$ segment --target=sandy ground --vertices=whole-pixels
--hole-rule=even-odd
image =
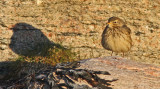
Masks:
[[[104,1],[106,0],[46,0],[0,0],[0,6],[1,10],[0,11],[0,61],[10,60],[16,58],[19,54],[25,54],[23,49],[28,50],[36,45],[27,45],[24,43],[37,42],[33,40],[28,40],[36,38],[35,36],[39,36],[39,32],[31,34],[32,33],[24,33],[23,31],[18,33],[19,35],[15,35],[16,33],[10,29],[19,23],[24,23],[28,25],[19,28],[26,29],[30,27],[28,27],[29,24],[33,28],[39,29],[42,35],[46,36],[46,39],[55,43],[59,43],[66,47],[70,47],[75,52],[77,52],[79,59],[95,58],[96,57],[110,56],[111,52],[104,49],[101,45],[101,35],[106,25],[108,18],[115,16],[119,17],[126,21],[128,27],[130,27],[132,31],[133,46],[129,54],[127,55],[130,59],[153,64],[160,65],[160,40],[158,40],[160,37],[160,6],[159,8],[160,1],[158,0],[125,0],[118,1],[114,0]],[[16,42],[21,45],[20,49],[17,48],[17,45],[10,47],[9,46],[12,42]],[[16,50],[23,50],[22,53],[15,51]],[[27,39],[28,41],[23,41],[23,39]]]

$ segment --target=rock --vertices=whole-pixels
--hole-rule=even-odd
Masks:
[[[138,62],[126,59],[119,57],[115,56],[117,57],[111,57],[95,58],[83,60],[79,63],[81,64],[80,68],[82,69],[86,69],[100,71],[107,71],[112,75],[110,76],[104,76],[100,75],[99,77],[103,79],[119,79],[115,82],[112,82],[111,85],[113,89],[148,89],[158,89],[160,86],[160,67],[158,66],[153,65],[149,64],[145,64]]]
[[[79,61],[63,63],[60,63],[55,66],[53,66],[37,63],[19,62],[21,61],[15,62],[8,62],[10,63],[5,62],[0,65],[0,86],[3,88],[42,88],[47,89],[51,87],[55,89],[67,88],[80,89],[129,89],[158,89],[160,86],[160,67],[158,66],[153,65],[149,64],[145,64],[138,62],[130,60],[117,56],[107,56],[109,57],[96,58],[86,59]],[[11,74],[14,72],[15,75]],[[14,76],[14,77],[10,77],[10,76]],[[18,79],[15,77],[16,75]],[[18,67],[18,70],[14,70],[17,69]]]

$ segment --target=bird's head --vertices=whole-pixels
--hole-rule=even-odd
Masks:
[[[119,27],[123,27],[121,26],[125,25],[125,22],[121,19],[117,17],[111,17],[110,19],[109,17],[108,23],[107,23],[110,28]]]

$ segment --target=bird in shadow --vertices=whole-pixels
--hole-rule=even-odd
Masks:
[[[13,52],[19,55],[24,56],[30,57],[37,56],[45,56],[45,55],[50,48],[53,47],[54,43],[49,40],[43,33],[40,29],[38,29],[31,25],[23,22],[22,23],[18,23],[14,25],[11,29],[12,31],[13,29],[13,34],[11,38],[11,42],[10,42],[9,46]]]

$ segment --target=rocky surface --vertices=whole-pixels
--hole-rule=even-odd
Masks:
[[[149,63],[160,64],[160,39],[159,41],[160,35],[160,6],[159,8],[160,1],[158,0],[119,0],[121,1],[111,0],[108,1],[104,0],[0,0],[0,6],[1,10],[0,11],[0,60],[3,61],[10,59],[13,59],[17,57],[17,53],[12,50],[9,46],[12,41],[11,37],[13,36],[14,32],[10,28],[14,27],[18,23],[22,22],[31,25],[35,28],[40,29],[41,32],[51,41],[62,44],[64,46],[71,47],[73,51],[77,52],[80,59],[84,59],[89,58],[107,56],[112,52],[110,52],[102,48],[101,43],[101,35],[106,25],[108,18],[113,16],[117,16],[123,19],[127,22],[128,27],[130,27],[132,31],[132,37],[134,46],[130,52],[127,56],[131,59]],[[24,33],[23,37],[27,39],[32,38],[31,34],[29,36]],[[25,47],[28,48],[30,47]]]
[[[97,58],[87,59],[76,62],[68,63],[60,63],[55,66],[46,65],[37,63],[19,62],[21,61],[15,62],[8,62],[10,63],[3,62],[0,66],[0,88],[23,88],[29,88],[40,89],[44,88],[46,89],[50,89],[51,87],[55,89],[67,89],[64,87],[68,87],[70,89],[112,89],[110,88],[117,89],[159,89],[160,87],[160,67],[158,66],[153,65],[149,64],[143,64],[139,62],[134,61],[122,58],[118,56],[112,56],[114,57],[109,57]]]
[[[114,89],[159,89],[160,87],[160,68],[159,66],[155,66],[148,64],[144,64],[133,61],[126,59],[118,57],[106,57],[102,58],[96,58],[84,60],[81,61],[81,65],[80,68],[85,69],[97,71],[108,71],[111,75],[107,76],[101,75],[98,76],[101,78],[109,80],[112,79],[119,79],[116,81],[112,82],[110,87],[112,87]],[[116,59],[119,58],[121,59]]]

